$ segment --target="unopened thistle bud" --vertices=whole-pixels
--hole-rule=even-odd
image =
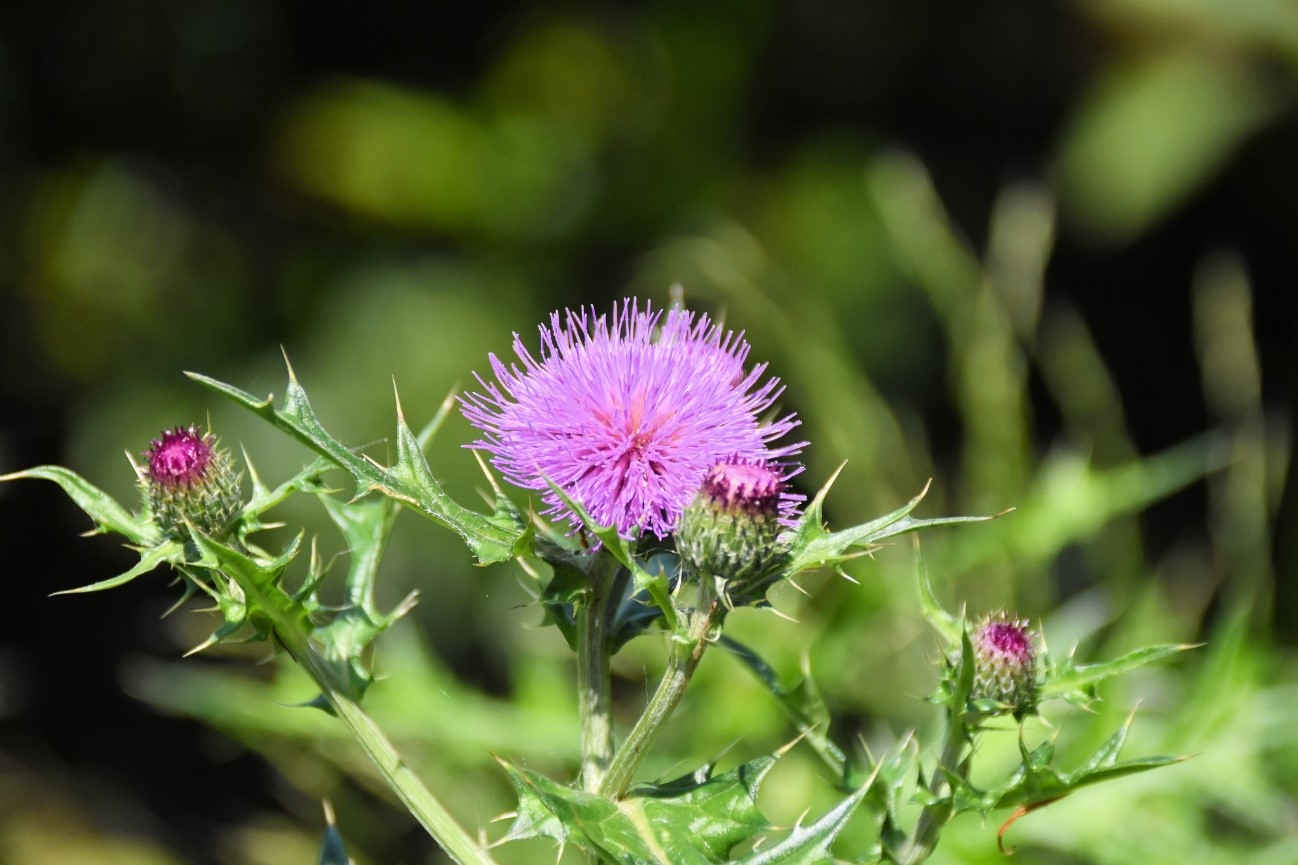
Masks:
[[[154,521],[169,535],[180,539],[190,536],[186,521],[201,532],[220,538],[228,533],[241,507],[240,480],[227,451],[219,447],[217,438],[212,433],[202,434],[195,425],[163,432],[144,455],[147,461],[141,480]]]
[[[718,464],[708,471],[694,500],[683,512],[676,531],[677,550],[688,572],[700,576],[710,575],[726,583],[727,593],[740,603],[756,598],[747,597],[754,590],[764,589],[777,575],[787,558],[787,546],[779,541],[788,519],[789,502],[784,481],[777,471],[762,463],[727,461]]]
[[[971,697],[976,700],[989,700],[1003,705],[1007,711],[1020,716],[1033,710],[1037,703],[1037,692],[1035,635],[1026,622],[1002,614],[985,618],[971,637],[974,654],[974,681]]]

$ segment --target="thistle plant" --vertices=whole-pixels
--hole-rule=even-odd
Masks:
[[[991,517],[915,518],[923,493],[879,519],[836,531],[826,527],[823,510],[832,478],[808,502],[791,487],[805,442],[790,440],[799,420],[775,407],[783,390],[762,364],[748,366],[748,342],[704,315],[627,300],[605,317],[592,309],[555,314],[540,329],[539,355],[515,336],[516,363],[489,357],[492,376],[458,399],[458,407],[482,436],[471,443],[521,495],[537,494],[540,514],[505,493],[488,473],[495,495],[490,513],[465,507],[444,492],[423,451],[457,401],[448,399],[419,435],[411,430],[398,403],[394,461],[387,466],[343,444],[323,427],[292,369],[280,404],[193,372],[191,379],[244,408],[316,453],[316,460],[271,488],[246,461],[247,495],[233,460],[212,435],[189,425],[161,434],[136,470],[144,493],[139,507],[129,510],[68,469],[48,465],[4,476],[49,479],[61,485],[102,531],[122,535],[141,557],[128,572],[72,591],[111,589],[165,564],[179,574],[184,593],[208,595],[221,621],[198,650],[223,640],[264,638],[310,675],[320,693],[304,705],[329,711],[349,731],[393,792],[456,863],[494,863],[475,827],[460,827],[440,798],[417,777],[361,705],[375,680],[373,644],[414,604],[411,597],[385,613],[373,601],[379,559],[396,515],[403,506],[454,532],[481,565],[518,562],[546,573],[539,600],[545,623],[557,627],[575,654],[581,764],[571,777],[553,778],[503,760],[503,769],[518,794],[517,814],[501,841],[541,837],[606,863],[918,863],[929,857],[948,821],[965,811],[1026,813],[1084,786],[1171,763],[1167,756],[1120,762],[1127,724],[1078,768],[1056,767],[1052,738],[1032,746],[1024,725],[1046,699],[1092,702],[1098,682],[1186,647],[1156,645],[1099,665],[1052,658],[1037,632],[1005,613],[970,622],[942,609],[921,563],[917,581],[920,610],[938,633],[940,668],[932,701],[942,709],[943,730],[933,751],[908,743],[881,757],[840,748],[831,737],[825,703],[781,682],[759,652],[727,634],[727,617],[738,607],[767,607],[769,589],[810,569],[836,569],[902,534],[978,522]],[[816,752],[843,798],[825,814],[788,830],[776,830],[756,805],[761,782],[779,755],[761,755],[718,775],[707,765],[664,783],[640,771],[712,645],[726,649],[715,662],[747,667],[791,718],[790,733]],[[303,557],[302,533],[279,549],[265,549],[263,515],[290,497],[315,496],[341,532],[351,555],[341,598],[324,599],[327,569],[315,555]],[[610,660],[628,641],[653,633],[666,635],[667,669],[634,725],[618,730],[610,693]],[[1018,727],[1021,764],[996,784],[975,786],[970,771],[981,735]],[[856,817],[879,830],[875,844],[849,850],[839,837]],[[322,861],[342,861],[342,839],[331,824]],[[337,489],[339,472],[355,485],[355,494]]]

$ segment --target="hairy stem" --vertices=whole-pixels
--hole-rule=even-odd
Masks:
[[[689,616],[684,634],[672,634],[667,670],[641,716],[614,757],[598,791],[601,795],[615,799],[621,798],[629,787],[636,771],[659,735],[665,723],[680,701],[708,645],[711,631],[720,614],[721,604],[713,594],[700,592],[700,608]]]
[[[611,599],[619,564],[606,550],[594,554],[587,570],[588,586],[576,606],[578,699],[581,724],[581,742],[582,764],[580,776],[582,788],[591,793],[599,790],[613,755],[612,705],[610,686],[609,624]]]

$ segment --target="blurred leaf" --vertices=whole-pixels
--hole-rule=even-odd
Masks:
[[[921,612],[927,620],[941,636],[950,647],[963,642],[966,631],[964,623],[957,617],[946,611],[937,600],[930,581],[926,562],[917,545],[916,579]]]
[[[327,826],[318,861],[318,865],[351,865],[351,861],[348,856],[341,836],[334,821],[332,807],[326,802],[325,809],[327,820]]]
[[[1275,114],[1281,105],[1262,80],[1237,59],[1205,52],[1180,51],[1139,58],[1112,69],[1081,105],[1064,140],[1058,158],[1062,207],[1093,238],[1123,243],[1143,232],[1206,180],[1250,133]]]
[[[861,780],[853,780],[853,768],[843,752],[829,737],[830,714],[809,672],[805,670],[803,676],[793,688],[787,688],[781,683],[777,674],[755,651],[724,633],[718,638],[717,643],[738,658],[767,688],[803,738],[837,779],[849,789],[855,789]]]
[[[520,113],[485,113],[434,95],[381,82],[339,80],[318,88],[290,106],[277,145],[279,167],[289,181],[304,191],[359,214],[388,223],[470,237],[495,237],[510,240],[542,240],[562,236],[580,221],[589,205],[593,168],[586,145],[577,131],[539,116]]]

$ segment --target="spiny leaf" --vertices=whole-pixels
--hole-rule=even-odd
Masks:
[[[205,559],[205,565],[221,572],[237,586],[248,604],[250,617],[255,612],[265,616],[282,640],[289,642],[304,643],[312,629],[308,613],[303,605],[292,598],[281,586],[284,572],[299,550],[302,537],[300,533],[283,553],[270,562],[261,562],[224,543],[198,532],[193,532],[192,536],[196,546]]]
[[[396,466],[386,468],[371,462],[344,445],[325,430],[315,413],[304,389],[297,381],[290,367],[283,408],[276,409],[271,398],[259,399],[235,387],[197,373],[186,373],[190,378],[246,408],[351,474],[359,491],[379,490],[456,532],[482,564],[506,560],[516,555],[519,542],[525,535],[525,525],[500,518],[499,513],[488,516],[463,507],[450,498],[436,480],[423,456],[420,444],[402,418],[397,419],[398,461]]]
[[[563,786],[538,773],[505,764],[505,768],[519,796],[518,815],[506,838],[510,840],[533,837],[550,837],[563,844],[572,843],[588,854],[619,865],[674,865],[673,861],[658,853],[641,831],[610,799]],[[707,863],[706,858],[676,860],[691,865]]]
[[[953,797],[956,810],[974,810],[984,815],[995,809],[1012,808],[1031,810],[1059,799],[1083,787],[1183,761],[1184,757],[1157,756],[1119,762],[1118,757],[1133,719],[1133,715],[1087,760],[1074,771],[1065,773],[1053,766],[1055,751],[1053,740],[1048,740],[1030,751],[1020,739],[1021,764],[1006,780],[996,787],[984,792],[975,788],[966,781],[956,779]]]
[[[770,824],[756,805],[759,787],[776,760],[774,756],[762,756],[727,773],[714,777],[691,775],[664,784],[638,786],[621,802],[624,812],[642,812],[662,848],[668,852],[695,848],[713,861],[724,861],[735,846],[769,830]]]
[[[506,840],[546,836],[562,844],[570,843],[603,861],[633,865],[706,865],[726,861],[733,847],[769,830],[769,824],[756,805],[759,785],[776,759],[768,756],[756,759],[722,775],[712,777],[702,772],[659,785],[640,785],[618,802],[561,785],[541,775],[505,764],[505,768],[519,796],[519,808]]]
[[[145,515],[136,515],[129,512],[110,496],[67,468],[59,466],[45,465],[0,476],[0,482],[25,478],[44,479],[57,483],[65,492],[96,524],[98,532],[114,532],[141,546],[151,546],[159,540],[159,531]]]
[[[62,595],[95,592],[113,588],[124,584],[145,573],[150,572],[165,562],[177,562],[183,559],[183,545],[175,541],[169,540],[141,552],[139,562],[129,570],[115,577],[81,587],[54,592],[53,595]]]
[[[823,527],[821,505],[826,488],[819,493],[796,527],[791,542],[791,559],[787,572],[791,575],[810,568],[829,566],[847,561],[862,554],[885,539],[926,528],[990,520],[1001,515],[913,519],[909,515],[923,499],[928,489],[927,485],[918,495],[897,510],[869,522],[831,533]]]
[[[1110,661],[1086,665],[1073,665],[1071,659],[1067,659],[1056,670],[1049,672],[1041,689],[1043,696],[1059,696],[1091,687],[1098,683],[1141,666],[1197,647],[1197,644],[1164,644],[1142,648]]]
[[[835,861],[829,849],[869,791],[876,776],[872,775],[863,785],[813,824],[796,827],[789,835],[773,846],[753,853],[740,861],[742,865],[826,865]]]

